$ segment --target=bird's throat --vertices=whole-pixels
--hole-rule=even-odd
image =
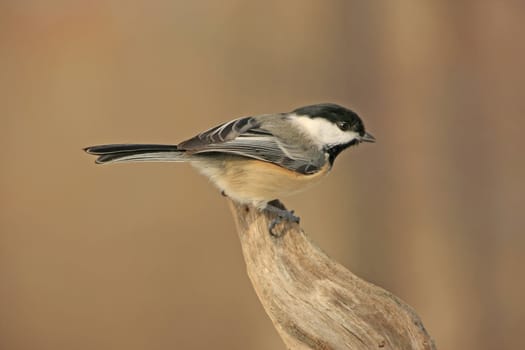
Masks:
[[[325,151],[329,155],[328,159],[330,163],[332,166],[334,162],[336,157],[343,151],[348,148],[354,145],[358,144],[358,140],[353,139],[351,142],[344,144],[335,145],[327,147]]]

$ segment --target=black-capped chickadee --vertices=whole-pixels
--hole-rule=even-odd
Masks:
[[[238,203],[253,205],[261,210],[265,209],[277,212],[279,217],[298,222],[299,218],[268,203],[275,199],[300,192],[315,184],[329,172],[338,154],[347,148],[362,142],[374,142],[375,138],[366,132],[362,121],[356,113],[344,107],[334,104],[317,104],[299,108],[289,113],[270,114],[244,117],[227,122],[203,132],[177,145],[133,144],[115,144],[94,146],[85,148],[86,152],[98,156],[96,163],[149,161],[166,162],[188,162],[209,178],[223,193]]]

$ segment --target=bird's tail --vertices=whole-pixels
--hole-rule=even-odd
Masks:
[[[88,147],[84,149],[87,153],[98,156],[95,162],[99,164],[113,162],[140,161],[175,162],[180,162],[188,160],[184,150],[180,150],[174,145],[137,144],[111,144],[109,145],[101,145]]]

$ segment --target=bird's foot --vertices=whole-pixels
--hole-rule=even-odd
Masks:
[[[290,211],[286,210],[284,206],[278,201],[273,201],[268,203],[265,209],[266,210],[277,215],[277,217],[273,219],[270,223],[268,228],[271,235],[275,237],[281,237],[283,233],[282,232],[279,234],[274,231],[277,225],[283,222],[283,220],[287,221],[291,223],[295,223],[299,224],[300,218],[294,215],[294,211],[292,210]]]

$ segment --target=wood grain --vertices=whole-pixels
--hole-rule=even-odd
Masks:
[[[249,277],[260,300],[282,339],[289,349],[436,349],[433,341],[425,329],[420,319],[411,307],[389,292],[363,280],[335,261],[331,259],[310,241],[298,224],[284,222],[277,225],[278,235],[271,235],[268,230],[269,223],[275,218],[275,214],[261,211],[249,206],[229,202],[236,224]]]

